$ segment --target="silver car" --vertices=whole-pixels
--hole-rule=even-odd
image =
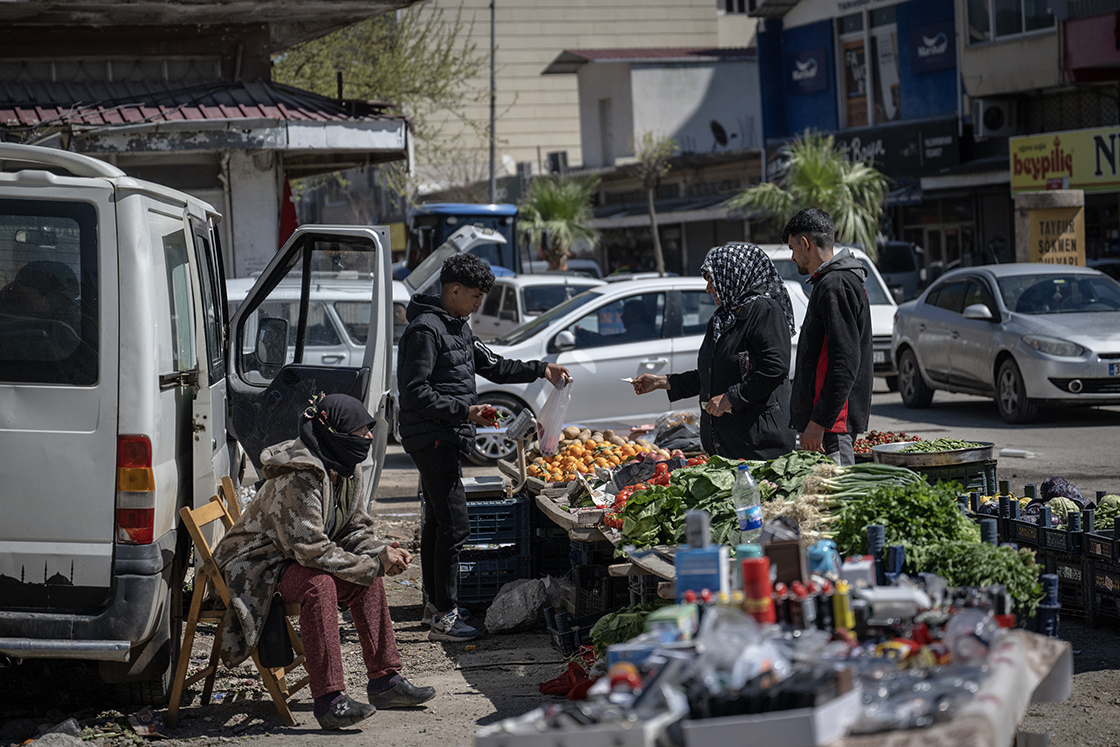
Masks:
[[[1041,405],[1082,406],[1120,404],[1120,284],[1102,273],[1084,267],[1021,263],[956,269],[943,276],[920,297],[898,308],[892,340],[892,355],[898,367],[899,387],[904,404],[912,408],[928,408],[936,389],[994,397],[1003,420],[1012,424],[1032,421]]]

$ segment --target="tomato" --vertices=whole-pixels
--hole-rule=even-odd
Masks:
[[[658,463],[655,468],[655,475],[663,475],[668,474],[669,468],[667,464],[663,463]]]

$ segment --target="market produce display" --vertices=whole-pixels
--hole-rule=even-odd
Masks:
[[[1025,617],[1033,615],[1044,593],[1039,575],[1044,571],[1035,561],[1035,552],[1025,548],[1017,550],[1005,545],[999,546],[981,542],[977,541],[949,542],[926,546],[912,573],[925,572],[934,573],[945,578],[950,585],[972,587],[1003,586],[1015,602],[1017,613]]]
[[[982,446],[981,444],[974,442],[963,440],[944,438],[939,438],[931,441],[917,441],[899,450],[900,453],[923,453],[949,451],[963,449],[978,448]]]
[[[560,441],[559,451],[551,457],[539,456],[533,459],[527,469],[527,474],[550,483],[562,483],[576,479],[576,475],[592,475],[597,467],[610,469],[636,458],[668,459],[674,456],[672,452],[652,446],[644,439],[632,441],[617,435],[613,431],[593,432],[588,429],[580,429],[575,426],[568,426],[563,432],[565,439]]]
[[[873,446],[891,443],[923,441],[921,437],[907,434],[903,432],[880,431],[872,430],[867,433],[864,437],[857,439],[854,443],[854,453],[871,453]]]

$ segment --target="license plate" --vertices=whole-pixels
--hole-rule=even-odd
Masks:
[[[887,359],[886,351],[873,351],[873,362],[876,364],[885,363]],[[1116,366],[1120,369],[1120,365],[1115,364],[1111,364],[1110,369],[1112,366]]]
[[[1109,376],[1115,376],[1120,375],[1120,363],[1109,363]]]

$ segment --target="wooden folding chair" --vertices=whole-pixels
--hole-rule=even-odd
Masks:
[[[236,488],[231,477],[223,476],[219,484],[219,494],[224,500],[227,509],[231,517],[234,522],[238,521],[241,515],[241,509]]]
[[[231,602],[231,595],[221,575],[203,531],[203,527],[220,520],[227,530],[233,525],[234,521],[221,497],[214,495],[208,504],[194,510],[184,506],[180,511],[181,521],[189,533],[202,562],[196,569],[192,598],[184,633],[183,643],[171,693],[166,722],[172,726],[176,723],[182,694],[188,687],[201,680],[205,680],[201,697],[201,705],[206,706],[210,701],[217,672],[223,631],[222,622],[226,608]],[[257,648],[252,653],[252,659],[274,703],[286,725],[294,727],[297,723],[287,702],[297,691],[309,684],[310,678],[305,676],[289,688],[286,682],[286,676],[305,661],[302,643],[291,622],[291,617],[298,617],[300,608],[299,604],[285,604],[285,610],[287,631],[296,655],[294,661],[286,667],[268,668],[261,664]],[[197,626],[202,621],[215,622],[217,626],[208,665],[188,678],[187,673]],[[213,585],[220,598],[220,604],[216,601],[203,609],[209,583]]]

